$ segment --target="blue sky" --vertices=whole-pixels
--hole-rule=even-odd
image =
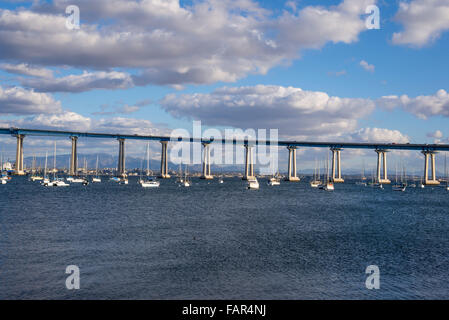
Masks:
[[[374,1],[356,0],[314,1],[184,1],[168,0],[162,3],[155,1],[72,1],[58,0],[28,2],[0,1],[0,89],[0,125],[98,131],[118,130],[136,133],[167,133],[171,129],[192,127],[192,120],[201,120],[204,126],[223,129],[228,127],[259,128],[277,128],[281,137],[306,140],[365,141],[430,143],[447,143],[449,134],[446,124],[449,113],[449,66],[447,59],[449,44],[449,0]],[[68,30],[61,25],[66,19],[65,9],[70,3],[80,7],[81,24],[79,30]],[[380,8],[380,29],[367,30],[364,24],[366,18],[365,9],[371,3]],[[13,153],[14,142],[5,142],[3,151]],[[206,6],[211,14],[201,11]],[[134,9],[125,8],[131,4],[135,5]],[[68,42],[73,50],[64,47]]]

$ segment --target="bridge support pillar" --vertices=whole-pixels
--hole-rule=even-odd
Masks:
[[[124,178],[128,175],[126,175],[125,162],[125,139],[121,138],[118,139],[119,143],[119,148],[118,167],[118,176]]]
[[[387,161],[386,156],[387,150],[382,150],[378,149],[374,151],[376,152],[378,157],[377,162],[377,169],[376,182],[380,184],[389,184],[392,182],[388,179],[387,174]],[[383,165],[383,178],[381,174],[382,168],[382,163]]]
[[[436,172],[435,159],[436,151],[422,151],[425,157],[424,174],[424,184],[427,185],[439,185],[440,183],[436,178]],[[431,179],[429,179],[428,175],[428,171],[429,155],[431,159]]]
[[[245,180],[254,179],[255,177],[254,172],[253,153],[253,146],[249,145],[244,145],[246,153],[245,156],[245,171],[244,175],[242,179]]]
[[[335,183],[342,183],[345,181],[344,180],[341,176],[341,149],[339,148],[331,148],[332,154],[332,181]]]
[[[288,177],[284,180],[292,182],[299,182],[301,178],[297,177],[296,159],[296,155],[297,147],[293,146],[288,146],[287,148],[289,152],[288,165]]]
[[[78,138],[77,136],[73,136],[71,137],[72,145],[71,152],[70,169],[69,173],[72,177],[73,176],[77,175],[77,142]]]
[[[161,145],[162,145],[161,156],[161,167],[160,174],[159,178],[165,179],[169,179],[170,177],[170,175],[168,173],[168,162],[167,151],[168,141],[160,141]]]
[[[213,179],[213,175],[212,177],[211,172],[210,164],[211,166],[210,159],[210,147],[209,143],[203,143],[203,164],[202,168],[203,170],[202,175],[200,178],[202,179],[209,180]]]
[[[25,136],[20,134],[16,136],[17,140],[16,158],[15,169],[15,174],[18,175],[23,175],[25,174],[24,169],[24,163],[23,158],[24,160],[23,153],[23,141]]]

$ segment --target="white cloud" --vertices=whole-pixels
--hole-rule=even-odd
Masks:
[[[18,64],[13,64],[3,63],[1,64],[0,65],[0,69],[2,69],[10,73],[12,73],[31,76],[38,77],[43,77],[48,78],[53,76],[53,71],[45,68],[34,67],[24,63]]]
[[[364,128],[354,132],[350,135],[353,140],[361,142],[386,143],[407,143],[410,141],[408,136],[403,134],[397,130],[393,130],[382,128]]]
[[[385,96],[377,100],[377,104],[382,107],[390,110],[397,107],[401,107],[406,111],[411,113],[422,119],[426,119],[432,116],[440,116],[449,117],[449,94],[443,89],[441,89],[433,95],[429,95],[427,96],[423,95],[412,98],[406,95],[399,96],[393,95],[389,96]]]
[[[133,82],[130,75],[126,73],[113,71],[109,72],[89,72],[85,71],[79,75],[71,75],[59,78],[52,77],[43,79],[41,78],[29,78],[21,80],[22,85],[33,88],[37,91],[44,92],[83,92],[95,89],[126,89],[133,86]]]
[[[18,115],[45,114],[57,113],[61,111],[61,105],[59,101],[55,101],[52,96],[44,93],[39,93],[19,87],[3,88],[0,85],[0,114]]]
[[[443,137],[443,133],[439,130],[434,131],[436,132],[431,132],[427,133],[427,137],[435,138],[437,139],[441,139]]]
[[[375,66],[370,64],[364,60],[361,60],[360,62],[360,66],[364,68],[366,71],[373,72],[375,71]]]
[[[256,2],[249,0],[208,0],[195,2],[188,6],[181,6],[178,0],[121,1],[117,0],[57,0],[52,3],[37,2],[30,9],[0,10],[0,59],[23,61],[41,65],[56,66],[70,66],[74,68],[91,68],[108,70],[121,67],[137,69],[135,80],[137,85],[154,84],[168,85],[213,83],[219,81],[233,82],[250,74],[265,74],[270,68],[297,58],[302,50],[320,48],[329,43],[351,43],[358,40],[358,36],[365,28],[362,15],[367,4],[372,4],[374,0],[346,0],[335,6],[309,6],[294,12],[285,11],[281,16],[275,16],[271,11],[261,8]],[[80,30],[68,30],[65,26],[65,9],[68,4],[82,7],[82,24]],[[108,20],[109,24],[100,24],[101,20]]]
[[[82,131],[130,134],[169,134],[169,130],[160,125],[156,125],[149,120],[124,117],[117,117],[96,119],[84,116],[75,112],[65,110],[51,115],[45,114],[41,114],[14,119],[4,120],[0,120],[0,127],[15,127],[31,129],[48,129],[59,130]]]
[[[395,18],[398,21],[404,26],[404,30],[401,32],[394,33],[392,39],[394,44],[403,45],[410,45],[420,47],[429,43],[440,37],[441,34],[449,29],[449,2],[446,0],[414,0],[409,2],[401,2]]]
[[[216,126],[230,126],[240,128],[279,128],[279,135],[301,138],[309,136],[314,138],[321,137],[331,137],[335,139],[345,133],[349,133],[356,129],[358,119],[367,115],[374,109],[374,104],[371,100],[363,99],[332,97],[323,92],[305,91],[299,88],[289,87],[260,85],[252,87],[225,87],[217,89],[209,94],[184,94],[178,95],[170,94],[160,101],[162,108],[176,118],[200,119],[207,125]]]

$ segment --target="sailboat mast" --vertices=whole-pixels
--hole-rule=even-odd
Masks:
[[[150,167],[149,169],[150,161],[150,157],[149,142],[147,144],[147,176],[151,175],[150,174]]]
[[[54,179],[56,176],[56,140],[54,143]]]
[[[45,163],[44,174],[45,179],[47,175],[47,165],[48,151],[46,151]]]

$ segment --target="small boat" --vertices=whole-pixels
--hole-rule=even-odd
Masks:
[[[71,185],[69,184],[67,184],[62,178],[58,178],[50,183],[53,184],[51,185],[58,187],[66,187]]]
[[[62,178],[58,178],[56,175],[57,170],[56,167],[56,142],[55,140],[54,147],[54,167],[53,171],[54,175],[53,176],[53,180],[50,181],[48,178],[45,178],[42,184],[43,186],[50,187],[66,187],[71,185],[69,184],[67,184]],[[47,154],[46,156],[46,166],[47,164]]]
[[[192,183],[191,182],[189,179],[188,174],[188,168],[186,164],[185,171],[185,175],[182,183],[180,184],[185,187],[190,187]]]
[[[318,163],[316,159],[315,160],[315,165],[313,179],[310,183],[310,186],[313,188],[319,188],[322,184],[323,183],[319,180],[321,179],[320,172],[320,168]]]
[[[67,181],[71,182],[72,183],[84,183],[85,181],[85,179],[76,177],[77,178],[73,177],[69,177],[68,179],[67,177]]]
[[[190,182],[188,181],[183,181],[182,186],[186,187],[190,187]]]
[[[158,187],[160,186],[160,182],[156,180],[157,179],[153,177],[149,177],[148,180],[144,181],[142,179],[140,183],[142,187],[147,188],[153,188]]]
[[[310,182],[310,186],[313,188],[317,188],[321,185],[321,181],[315,180],[314,180]]]
[[[99,158],[97,154],[96,169],[96,176],[92,178],[92,183],[101,183],[101,179],[98,175],[98,168]]]
[[[332,191],[334,190],[334,186],[333,182],[328,181],[326,185],[324,185],[324,190],[327,191]]]
[[[268,185],[273,186],[279,186],[280,184],[280,179],[277,177],[274,176],[268,181]]]
[[[445,178],[446,184],[445,188],[448,192],[449,190],[449,178],[447,165],[447,161],[446,157],[447,159],[446,153],[445,156],[444,164]]]
[[[319,188],[326,191],[334,191],[334,183],[331,181],[329,173],[329,158],[327,158],[326,168],[327,174],[326,183],[320,186]]]
[[[406,190],[406,186],[404,185],[393,185],[392,188],[393,191],[399,191],[404,192]]]
[[[110,181],[116,182],[120,182],[120,178],[118,177],[112,177],[111,176]]]
[[[280,179],[276,178],[271,178],[268,183],[268,185],[273,186],[279,186],[280,184]]]
[[[253,178],[246,181],[248,182],[248,186],[246,187],[249,189],[255,189],[255,190],[259,189],[259,184],[257,178]]]
[[[223,178],[221,178],[217,181],[221,184],[225,183],[224,182]]]
[[[7,180],[2,178],[3,179],[0,179],[1,180],[1,184],[3,185],[7,184]]]
[[[128,185],[129,181],[128,183],[128,179],[124,178],[123,178],[119,180],[119,184],[126,185]]]

